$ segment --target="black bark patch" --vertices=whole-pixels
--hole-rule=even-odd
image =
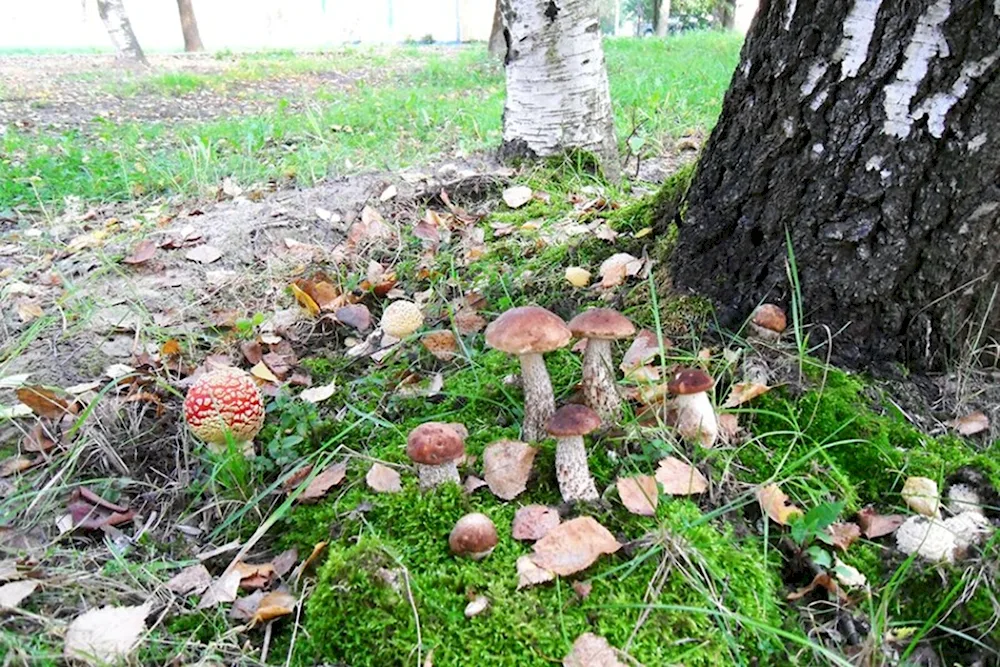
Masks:
[[[555,0],[550,0],[546,6],[544,14],[550,23],[554,22],[559,12],[559,8],[554,1]]]

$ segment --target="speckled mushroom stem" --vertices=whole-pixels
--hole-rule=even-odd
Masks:
[[[566,436],[557,438],[556,465],[556,475],[562,498],[565,502],[580,501],[592,502],[597,500],[599,495],[589,470],[585,445],[582,436]]]
[[[438,465],[415,464],[417,469],[420,490],[426,490],[450,481],[460,484],[461,480],[455,461],[451,461]]]
[[[614,376],[610,340],[590,338],[585,349],[582,371],[583,379],[583,392],[587,405],[597,413],[605,423],[615,423],[620,413],[622,403]]]
[[[706,392],[698,392],[696,393],[676,396],[673,403],[677,409],[677,429],[681,436],[689,440],[699,440],[704,447],[711,447],[715,442],[718,435],[718,424],[714,409]]]
[[[555,411],[554,394],[542,354],[534,353],[519,355],[522,372],[522,386],[525,404],[524,411],[524,421],[522,427],[522,439],[528,442],[536,442],[547,438],[546,424]]]

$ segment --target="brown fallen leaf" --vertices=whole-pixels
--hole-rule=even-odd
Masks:
[[[33,299],[19,299],[16,303],[16,308],[19,318],[22,323],[29,323],[43,316],[44,312],[40,303]]]
[[[279,617],[292,614],[297,603],[296,598],[286,591],[277,590],[264,595],[250,621],[252,626],[272,620]]]
[[[19,401],[30,408],[36,415],[51,419],[58,419],[67,414],[75,414],[77,410],[75,400],[59,391],[38,385],[25,385],[16,389],[16,394]]]
[[[753,399],[769,391],[773,387],[757,382],[742,382],[733,385],[728,396],[721,407],[726,408],[730,408],[738,406]]]
[[[235,568],[231,568],[220,577],[211,583],[202,597],[196,609],[205,609],[219,604],[232,602],[236,599],[242,578],[240,571]]]
[[[331,488],[340,484],[346,476],[347,462],[341,462],[331,465],[313,479],[298,498],[298,502],[303,503],[315,502],[325,496]]]
[[[165,585],[167,589],[180,595],[199,595],[205,591],[212,582],[211,574],[203,564],[198,564],[183,569],[169,580]]]
[[[720,440],[725,444],[731,445],[739,443],[742,429],[739,424],[738,415],[733,413],[721,413],[717,415],[718,429]]]
[[[976,411],[957,418],[949,422],[948,425],[956,430],[960,435],[969,436],[979,433],[988,429],[990,424],[989,419],[982,411]]]
[[[448,330],[438,330],[426,333],[421,336],[421,344],[436,358],[443,361],[450,361],[456,356],[458,348],[457,340],[452,332]]]
[[[630,513],[643,516],[655,516],[659,493],[657,481],[654,477],[645,475],[632,476],[634,477],[619,478],[616,484],[619,495],[623,504]]]
[[[522,555],[517,559],[516,564],[518,579],[517,590],[554,580],[556,576],[554,572],[538,567],[533,561],[531,555]]]
[[[486,327],[487,322],[479,313],[469,307],[464,307],[457,310],[453,317],[453,321],[456,328],[461,335],[466,336],[479,332]]]
[[[601,555],[615,553],[620,549],[621,545],[607,529],[591,517],[579,517],[561,524],[550,531],[533,546],[534,553],[531,557],[535,565],[562,576],[567,576],[586,569],[596,561]]]
[[[848,549],[852,543],[858,539],[861,535],[861,529],[858,524],[850,522],[836,522],[827,527],[827,532],[832,539],[833,545],[844,551]]]
[[[38,581],[26,580],[28,581],[17,581],[5,584],[0,586],[0,610],[10,610],[19,607],[21,603],[37,589],[40,584]]]
[[[287,478],[282,484],[282,489],[286,494],[289,493],[299,486],[309,475],[313,471],[313,466],[311,465],[306,465],[298,469]]]
[[[905,521],[905,517],[901,515],[880,515],[874,508],[869,506],[859,511],[858,516],[858,523],[864,536],[869,539],[874,539],[891,534]]]
[[[68,508],[73,527],[95,530],[108,526],[116,526],[132,520],[136,513],[124,506],[109,502],[86,487],[78,487],[72,491]]]
[[[761,509],[774,521],[780,525],[787,525],[793,517],[803,515],[802,510],[790,502],[788,497],[777,484],[770,484],[758,490],[757,496]]]
[[[601,280],[601,287],[609,288],[621,285],[628,277],[637,276],[644,266],[644,261],[627,253],[616,253],[603,261],[598,270]]]
[[[401,480],[399,473],[393,469],[375,461],[366,475],[366,482],[371,489],[379,493],[397,493],[402,491]]]
[[[240,587],[245,590],[255,590],[264,588],[270,585],[276,576],[275,569],[271,562],[254,564],[238,561],[233,565],[233,569],[239,572],[241,576]]]
[[[35,460],[25,456],[12,456],[0,462],[0,477],[8,477],[24,471],[32,467],[36,462]]]
[[[117,664],[123,661],[136,646],[146,629],[145,619],[151,608],[150,602],[139,606],[117,607],[108,606],[87,611],[72,620],[67,627],[64,642],[64,656],[71,661],[81,661],[87,664]]]
[[[463,491],[467,494],[471,494],[480,488],[487,486],[486,481],[474,475],[468,475],[463,482]]]
[[[262,590],[256,590],[250,594],[236,599],[229,611],[228,615],[231,620],[242,622],[249,622],[253,617],[261,602],[267,593]]]
[[[323,541],[314,545],[313,549],[309,556],[300,564],[293,574],[293,579],[297,582],[301,577],[312,565],[316,563],[327,547],[328,543]]]
[[[147,239],[140,242],[136,245],[131,254],[124,258],[122,262],[126,264],[133,265],[141,264],[148,261],[154,257],[157,251],[157,247],[155,243]]]
[[[579,636],[574,642],[570,652],[563,660],[563,667],[625,667],[618,659],[617,654],[612,646],[602,637],[589,632]]]
[[[627,377],[634,370],[651,363],[660,353],[659,341],[656,333],[645,329],[639,332],[626,352],[619,367]],[[672,343],[669,339],[663,338],[664,349],[670,348]]]
[[[491,491],[498,497],[505,500],[512,500],[525,490],[538,449],[523,442],[504,440],[489,444],[483,451],[483,467],[484,477]]]
[[[580,599],[586,599],[590,594],[592,592],[593,586],[592,582],[588,581],[574,580],[571,585],[574,591]]]
[[[371,326],[371,317],[369,309],[365,306],[361,304],[354,304],[345,306],[337,309],[334,314],[338,321],[361,332],[368,330]]]
[[[512,535],[514,539],[535,541],[540,539],[561,523],[559,512],[554,508],[536,504],[521,507],[516,511],[512,524]]]
[[[840,588],[835,580],[826,572],[822,572],[815,575],[814,579],[808,585],[797,590],[787,595],[786,599],[790,601],[799,600],[818,588],[822,588],[846,602],[849,598]]]
[[[663,487],[663,492],[668,495],[693,495],[705,493],[708,489],[708,481],[700,471],[681,460],[675,457],[670,456],[661,460],[654,477]]]
[[[185,255],[186,259],[203,264],[213,263],[222,257],[223,253],[219,250],[211,245],[204,244],[191,248]]]

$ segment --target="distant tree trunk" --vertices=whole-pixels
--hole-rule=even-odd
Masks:
[[[710,296],[723,326],[738,326],[762,299],[789,304],[793,293],[786,276],[787,238],[792,247],[806,321],[830,326],[836,358],[853,366],[900,360],[917,368],[936,367],[1000,336],[1000,241],[1000,3],[977,0],[916,0],[902,5],[878,0],[763,0],[723,105],[722,115],[706,146],[691,187],[672,262],[674,284]],[[816,331],[812,343],[826,335]]]
[[[506,156],[544,157],[575,148],[586,150],[597,156],[607,177],[617,181],[620,170],[597,5],[594,0],[502,0],[502,12],[508,47],[506,58],[506,95],[502,154]]]
[[[744,35],[749,31],[750,26],[758,8],[759,3],[758,0],[736,0],[733,12],[732,28]]]
[[[199,31],[193,7],[192,0],[177,0],[178,7],[186,52],[199,52],[204,50]]]
[[[99,14],[119,57],[144,65],[149,65],[134,34],[123,4],[123,0],[97,0]]]
[[[668,35],[669,29],[669,20],[671,8],[671,0],[653,0],[658,8],[655,25],[655,34],[660,37],[664,37]]]
[[[735,28],[734,20],[735,20],[735,0],[722,0],[715,5],[713,12],[718,25],[725,29],[730,30]]]
[[[488,44],[488,51],[491,56],[502,59],[506,57],[507,45],[504,29],[500,4],[500,0],[496,0],[494,13],[492,27]]]

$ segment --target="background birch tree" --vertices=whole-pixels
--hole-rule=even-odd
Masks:
[[[205,50],[201,40],[192,0],[177,0],[178,7],[186,52],[199,52]]]
[[[505,62],[506,82],[502,154],[509,156],[545,157],[575,148],[593,152],[599,159],[607,177],[617,179],[621,171],[615,136],[598,9],[596,0],[500,0],[507,47]]]
[[[123,59],[143,65],[148,65],[146,59],[132,28],[123,4],[123,0],[97,0],[99,14],[118,56]]]
[[[793,295],[786,266],[792,246],[806,321],[828,325],[836,335],[833,349],[840,360],[855,365],[899,360],[923,368],[988,345],[1000,325],[998,281],[1000,194],[1000,2],[979,0],[918,0],[904,5],[876,0],[765,0],[760,7],[723,105],[722,115],[708,142],[689,191],[673,262],[674,283],[711,297],[723,325],[738,326],[761,299],[790,303]]]

